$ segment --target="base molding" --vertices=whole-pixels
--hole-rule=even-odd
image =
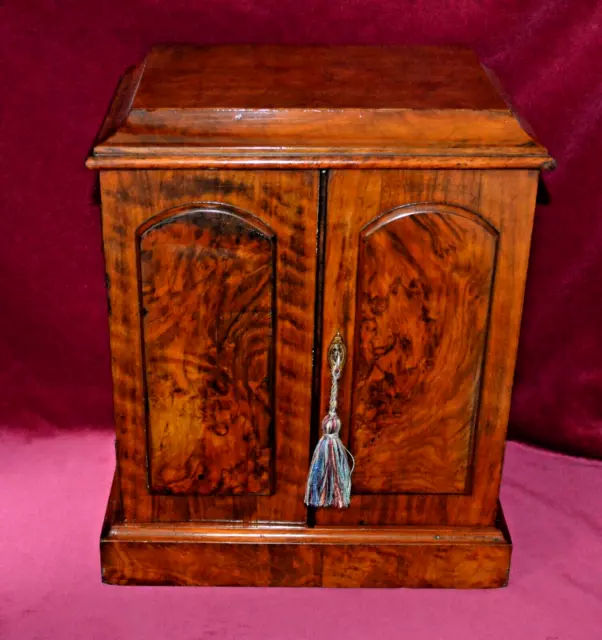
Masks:
[[[501,512],[495,527],[324,527],[311,528],[279,525],[229,526],[200,523],[123,523],[111,499],[100,544],[103,581],[110,584],[129,585],[267,586],[493,588],[507,585],[512,545]]]

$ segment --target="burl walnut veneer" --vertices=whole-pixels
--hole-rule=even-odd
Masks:
[[[538,176],[553,163],[546,150],[522,128],[471,51],[454,47],[384,47],[160,46],[124,76],[87,165],[100,171],[115,405],[117,466],[101,542],[103,580],[117,584],[468,587],[499,587],[507,583],[511,545],[498,501],[500,480]],[[350,508],[306,508],[304,494],[309,463],[328,404],[331,380],[325,353],[338,331],[348,351],[337,398],[342,440],[356,458]]]

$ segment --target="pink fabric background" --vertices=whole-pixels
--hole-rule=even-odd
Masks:
[[[121,73],[158,41],[324,43],[462,43],[471,45],[499,76],[514,105],[558,161],[558,169],[545,177],[552,203],[538,209],[511,421],[511,435],[572,453],[602,456],[602,211],[600,156],[602,149],[602,29],[602,3],[592,0],[415,0],[409,3],[396,0],[177,0],[29,1],[9,0],[0,9],[0,51],[3,69],[1,101],[0,240],[0,417],[36,429],[40,419],[68,428],[84,423],[111,425],[111,394],[107,323],[98,209],[93,203],[94,175],[82,166]]]
[[[54,437],[25,439],[22,435],[0,434],[0,482],[7,481],[11,489],[0,502],[0,634],[2,640],[484,640],[598,640],[602,635],[602,514],[602,463],[539,451],[514,443],[509,444],[501,495],[514,544],[510,584],[506,589],[476,591],[341,589],[113,587],[100,583],[98,537],[114,463],[112,432],[95,430],[48,434]]]

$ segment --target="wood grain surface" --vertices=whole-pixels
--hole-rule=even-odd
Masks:
[[[118,490],[118,483],[114,483],[101,539],[102,580],[111,584],[269,586],[488,588],[506,586],[512,547],[502,513],[493,527],[318,527],[314,528],[271,526],[206,525],[193,523],[165,524],[126,524],[121,520]]]
[[[489,307],[497,233],[481,219],[465,209],[440,205],[419,205],[395,209],[371,222],[359,232],[355,353],[350,442],[356,465],[353,483],[355,493],[464,493],[468,488],[471,448]]]
[[[318,174],[313,172],[161,171],[106,171],[101,174],[104,243],[111,310],[110,322],[118,460],[124,517],[127,522],[176,521],[305,522],[304,485],[309,459],[316,254]],[[251,372],[253,385],[268,368],[268,340],[272,341],[274,352],[272,415],[272,495],[216,495],[215,476],[208,470],[207,480],[198,478],[210,457],[229,470],[254,448],[265,458],[268,414],[255,399],[252,410],[260,413],[256,441],[245,442],[244,425],[233,423],[232,437],[245,453],[207,448],[212,436],[199,431],[195,419],[204,400],[172,405],[174,394],[189,392],[197,383],[209,384],[218,373],[201,372],[193,366],[183,370],[182,358],[188,349],[197,363],[203,350],[193,341],[210,326],[195,318],[193,308],[206,291],[210,296],[197,308],[216,327],[220,326],[209,310],[212,304],[229,301],[232,320],[238,304],[244,305],[246,321],[268,323],[266,311],[258,311],[260,318],[253,320],[252,301],[219,291],[219,273],[195,290],[177,279],[192,276],[192,264],[202,267],[206,249],[214,241],[232,249],[242,277],[271,258],[275,243],[274,277],[275,301],[264,290],[262,302],[273,314],[272,338],[264,326],[260,341],[253,345],[253,331],[240,336],[239,346],[246,344],[239,354],[247,358],[256,347],[264,352],[252,356],[258,371]],[[153,495],[148,486],[147,420],[143,344],[151,357],[163,358],[166,349],[175,351],[176,361],[165,363],[149,378],[150,440],[155,461],[163,465],[163,485],[173,482],[172,490],[192,491],[192,495]],[[226,223],[222,240],[211,240],[215,215],[205,216],[202,225],[174,223],[168,212],[165,225],[153,227],[158,215],[178,207],[202,209],[216,205],[222,211],[245,211],[245,221],[228,219],[243,232],[240,246],[233,240],[234,228]],[[228,479],[230,492],[267,491],[267,476],[250,459],[239,477]],[[161,421],[167,414],[182,413],[168,436],[168,448],[160,452]],[[207,401],[224,410],[215,423],[227,417],[227,398],[218,395],[228,387],[218,387]],[[244,377],[229,346],[225,346],[224,363],[240,382]],[[178,272],[172,260],[185,243],[194,259],[179,262],[191,270]],[[153,255],[162,262],[174,277],[169,283],[152,266]],[[249,402],[248,391],[230,390],[230,401],[240,392],[239,400]],[[177,319],[178,335],[159,332]],[[174,466],[186,458],[187,471],[179,478]],[[259,383],[258,398],[272,392],[269,383]],[[146,249],[152,249],[149,258],[140,261],[144,274],[141,288],[139,262]],[[200,440],[195,452],[190,452],[195,428]],[[182,374],[198,376],[189,387]],[[170,285],[158,295],[153,285]],[[184,299],[177,299],[180,285],[186,289]],[[143,319],[143,304],[151,302],[147,315]],[[141,256],[136,241],[142,232]]]
[[[144,584],[375,587],[494,587],[506,585],[512,544],[502,521],[498,498],[539,171],[554,164],[547,151],[520,124],[472,52],[460,47],[200,47],[158,46],[122,81],[86,165],[101,169],[102,222],[109,304],[118,467],[101,539],[103,579],[111,584]],[[347,359],[339,385],[338,412],[342,420],[341,438],[355,456],[352,500],[349,509],[307,509],[303,501],[311,448],[319,436],[321,417],[326,413],[331,380],[325,361],[327,346],[338,331],[347,345]]]
[[[115,102],[129,108],[124,118],[121,107],[112,109],[87,165],[98,168],[171,167],[327,167],[539,167],[552,162],[546,150],[522,126],[497,91],[473,52],[463,47],[357,47],[233,46],[199,47],[182,45],[155,47],[115,96]]]
[[[203,46],[187,45],[156,45],[144,61],[144,73],[133,104],[134,109],[270,108],[329,108],[371,108],[508,110],[507,106],[490,82],[475,53],[468,48],[460,46],[324,46],[234,45]]]
[[[265,525],[207,524],[190,522],[172,523],[124,523],[118,477],[113,482],[101,536],[102,580],[109,584],[262,586],[495,588],[507,585],[512,545],[500,506],[495,524],[487,527],[412,527],[316,527]]]
[[[261,152],[253,148],[227,149],[223,147],[198,147],[193,154],[187,146],[154,146],[148,145],[114,147],[110,153],[90,156],[85,165],[92,169],[214,169],[218,168],[239,169],[342,169],[384,169],[388,168],[407,169],[520,169],[530,168],[550,170],[556,167],[555,161],[547,155],[515,153],[509,148],[490,148],[485,152],[477,148],[463,148],[452,154],[431,149],[419,149],[408,147],[386,148],[356,148],[324,147],[318,148],[304,147],[271,149],[263,147]]]
[[[273,319],[275,315],[275,236],[267,226],[240,210],[222,205],[179,209],[154,216],[138,233],[143,321],[143,343],[148,404],[150,487],[155,491],[178,494],[257,494],[270,492],[274,384],[272,366],[274,360]]]
[[[339,412],[342,422],[342,438],[359,456],[352,484],[372,494],[353,494],[349,509],[317,509],[317,525],[377,525],[392,524],[491,525],[495,520],[517,345],[538,175],[537,171],[351,171],[339,170],[331,172],[328,188],[328,220],[325,266],[323,337],[326,344],[339,330],[347,345],[370,345],[370,338],[357,333],[361,328],[361,299],[356,295],[360,266],[360,234],[365,227],[396,207],[417,203],[432,210],[442,206],[460,207],[474,213],[472,218],[461,217],[461,232],[468,241],[473,233],[478,246],[463,249],[475,281],[461,277],[456,269],[453,276],[459,284],[463,280],[472,296],[486,291],[491,268],[493,228],[498,234],[489,323],[474,429],[467,429],[465,420],[455,423],[461,432],[459,439],[452,438],[418,448],[423,460],[425,479],[410,475],[413,492],[386,494],[387,482],[402,488],[404,469],[398,468],[399,479],[379,479],[379,461],[393,471],[396,455],[405,460],[412,472],[418,469],[404,449],[412,433],[403,417],[386,417],[389,422],[386,444],[394,446],[392,452],[363,436],[361,451],[354,442],[351,431],[354,418],[354,376],[368,368],[361,364],[362,350],[351,347],[339,387]],[[455,361],[437,360],[437,365],[452,380],[430,380],[453,408],[452,387],[459,384],[455,372],[463,368],[474,373],[478,370],[479,339],[464,337],[462,331],[457,336],[472,355],[467,362],[457,357],[464,350],[460,345]],[[434,250],[428,231],[412,223],[411,230],[418,245],[411,251],[427,250],[431,266]],[[468,431],[472,431],[466,493],[449,493],[449,484],[465,477]],[[434,397],[413,395],[413,411],[432,416],[439,408],[429,406]],[[464,376],[459,388],[463,390],[463,411],[469,408],[475,377]],[[486,308],[481,303],[469,311],[462,303],[457,312],[482,324]],[[448,479],[429,489],[428,470],[439,469],[440,475],[449,462]],[[320,402],[322,413],[326,412],[330,382],[328,375],[323,371]],[[421,425],[424,434],[438,442],[447,431]],[[445,320],[454,332],[462,326],[454,314]],[[421,325],[422,308],[415,310],[416,331]],[[419,344],[417,354],[426,366],[427,354]],[[400,344],[400,364],[388,363],[402,368],[406,357]],[[377,446],[378,455],[362,452],[370,446]],[[460,461],[464,467],[458,477],[453,467]],[[386,282],[380,270],[375,284]],[[385,398],[385,414],[394,404]],[[405,426],[406,432],[396,431],[395,423]],[[399,317],[400,329],[409,320]],[[370,467],[360,468],[366,459]],[[391,236],[383,236],[383,241],[390,242]],[[429,336],[422,328],[417,334]],[[442,221],[435,228],[444,230]],[[426,317],[437,317],[433,310]],[[448,347],[455,349],[453,339]]]
[[[507,585],[511,551],[509,544],[474,541],[465,543],[437,543],[382,545],[313,544],[309,541],[303,544],[288,544],[228,543],[198,544],[187,542],[160,543],[108,541],[102,544],[103,580],[109,584],[132,585],[268,586],[375,588],[411,587],[416,588],[497,588]]]

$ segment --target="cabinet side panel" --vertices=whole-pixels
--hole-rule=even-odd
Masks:
[[[149,484],[152,491],[176,494],[264,494],[270,492],[272,399],[273,325],[275,239],[270,231],[239,210],[217,206],[168,211],[138,235],[139,248],[146,390],[148,405]]]
[[[354,415],[358,400],[354,387],[354,372],[368,370],[361,364],[362,352],[356,345],[369,342],[369,338],[362,336],[361,301],[355,294],[358,281],[367,290],[370,286],[359,273],[362,229],[384,212],[403,206],[424,203],[463,208],[475,214],[498,232],[495,256],[495,271],[488,312],[489,316],[479,394],[471,440],[471,455],[466,491],[462,493],[440,492],[444,484],[422,477],[426,491],[416,491],[419,482],[412,480],[413,487],[403,488],[404,479],[379,480],[378,461],[354,473],[352,499],[349,509],[318,509],[316,523],[327,525],[433,524],[466,525],[491,525],[495,520],[527,266],[538,176],[538,171],[516,170],[434,170],[424,171],[402,170],[372,171],[336,170],[330,176],[328,205],[329,227],[325,264],[325,305],[323,332],[325,343],[339,330],[350,348],[339,388],[339,412],[342,422],[341,436],[348,446],[354,447]],[[323,415],[327,409],[330,380],[326,370],[322,376],[320,404]],[[387,482],[397,482],[405,493],[386,493]],[[390,437],[390,455],[406,455]],[[374,271],[377,282],[383,278],[383,269]],[[372,486],[369,495],[361,494],[368,482]],[[478,264],[485,265],[490,259],[479,259]],[[481,251],[492,252],[489,244]],[[485,235],[478,242],[489,243]]]
[[[119,473],[125,520],[141,522],[165,521],[305,522],[307,517],[303,496],[308,464],[311,414],[312,347],[315,291],[318,172],[309,171],[237,171],[153,170],[149,171],[102,171],[103,231],[111,312],[110,324]],[[151,492],[148,485],[147,444],[148,413],[145,407],[145,362],[144,343],[161,324],[153,325],[144,317],[140,297],[151,296],[152,286],[166,283],[140,267],[147,246],[136,247],[141,230],[152,228],[158,214],[177,208],[202,208],[210,205],[214,209],[233,208],[245,212],[240,246],[234,252],[239,260],[245,254],[243,271],[251,284],[253,267],[259,270],[254,277],[270,279],[266,265],[272,261],[273,284],[253,284],[261,302],[246,301],[243,315],[264,328],[247,331],[242,352],[247,364],[230,357],[228,371],[245,369],[249,389],[233,391],[228,400],[220,396],[219,407],[252,395],[257,429],[245,444],[248,453],[255,437],[263,465],[268,448],[272,475],[266,474],[250,459],[239,478],[229,477],[228,496],[212,490],[212,476],[205,482],[203,469],[182,479],[163,475],[172,490],[182,480],[182,494],[166,495]],[[191,320],[196,316],[187,304],[196,305],[202,294],[174,302],[171,307]],[[186,402],[183,422],[188,440],[182,451],[191,443],[193,405]],[[183,328],[182,339],[196,339],[195,331],[201,331],[201,321]],[[188,243],[188,250],[198,256],[209,236]],[[232,320],[239,330],[233,307],[244,302],[246,293],[239,290],[240,298],[231,297]],[[176,372],[190,374],[183,362],[170,364],[170,377],[175,379]],[[167,340],[162,347],[178,346],[178,358],[182,353],[178,339],[171,343],[165,333],[150,340]],[[228,459],[220,458],[219,464],[236,465],[241,452],[233,451]],[[173,238],[168,235],[161,238],[161,252],[170,244],[173,258]],[[197,224],[181,227],[177,233],[196,233]],[[267,312],[258,308],[272,308],[271,339]],[[149,312],[164,317],[161,304]],[[246,427],[233,424],[237,438]],[[223,243],[233,237],[225,225]],[[268,355],[270,339],[273,344],[273,364]],[[273,366],[273,383],[264,378]],[[264,354],[254,359],[254,345]],[[219,278],[211,278],[213,285],[221,287]],[[182,272],[173,270],[174,278],[184,277]],[[201,435],[196,446],[207,444]],[[224,356],[231,357],[226,344]],[[146,357],[153,357],[152,347]]]

